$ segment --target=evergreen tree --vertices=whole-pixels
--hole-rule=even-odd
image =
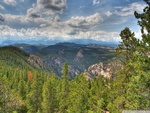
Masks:
[[[73,78],[75,79],[71,81],[70,86],[69,101],[68,113],[84,113],[88,112],[89,107],[88,96],[89,98],[89,93],[88,80],[86,80],[85,75],[81,74],[77,76],[75,77],[77,78]]]
[[[136,48],[139,44],[139,40],[136,38],[135,37],[134,32],[130,32],[132,31],[127,27],[125,29],[121,31],[120,36],[122,40],[122,41],[118,46],[116,49],[116,55],[121,55],[122,58],[123,56],[123,62],[125,63],[130,59],[131,59],[132,56],[135,51],[136,53]]]
[[[19,82],[18,87],[18,92],[20,97],[24,100],[25,100],[26,96],[25,83],[25,82],[22,78]]]
[[[140,41],[134,38],[135,37],[127,34],[133,34],[129,32],[124,32],[127,31],[131,31],[127,29],[123,31],[122,31],[120,35],[122,39],[122,43],[117,49],[117,53],[125,55],[125,59],[123,64],[123,69],[118,71],[116,74],[116,80],[114,81],[112,89],[113,89],[113,95],[114,95],[111,102],[109,103],[108,108],[109,108],[114,112],[120,112],[125,109],[140,110],[144,110],[149,108],[150,106],[150,97],[149,99],[150,93],[149,94],[150,86],[150,76],[148,76],[150,72],[150,67],[149,62],[150,64],[150,60],[148,57],[150,42],[150,29],[149,25],[150,21],[150,4],[149,0],[143,0],[149,5],[144,8],[144,9],[142,14],[137,14],[139,13],[135,12],[135,16],[139,19],[139,22],[138,22],[141,27],[142,36],[142,40]],[[128,41],[130,36],[132,37],[132,41]],[[128,36],[125,39],[124,36]]]
[[[56,81],[56,77],[53,73],[52,77],[48,76],[47,75],[47,79],[44,84],[43,89],[43,94],[42,92],[43,100],[42,104],[43,112],[44,113],[54,113],[54,110],[55,112],[57,102],[56,97],[56,84],[55,86]]]
[[[65,62],[62,70],[63,73],[61,83],[61,88],[60,97],[60,101],[59,106],[60,112],[65,113],[67,112],[68,106],[68,101],[69,87],[69,81],[68,68],[68,64],[66,63]]]
[[[41,107],[42,97],[42,90],[41,77],[40,76],[35,74],[34,76],[33,74],[33,80],[31,86],[31,90],[27,95],[27,100],[26,101],[27,105],[28,113],[35,113],[39,111],[41,111]]]

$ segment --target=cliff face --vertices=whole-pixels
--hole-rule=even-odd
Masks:
[[[118,61],[114,61],[107,63],[103,63],[101,62],[97,64],[92,65],[86,70],[84,72],[88,77],[97,76],[101,76],[99,75],[106,77],[106,78],[110,78],[114,76],[114,72],[120,69],[121,69],[122,66],[121,65]]]
[[[28,59],[29,62],[36,67],[42,69],[46,68],[45,67],[42,59],[35,55],[30,54],[29,58]]]

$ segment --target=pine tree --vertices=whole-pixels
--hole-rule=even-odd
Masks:
[[[120,43],[116,49],[116,55],[119,55],[117,56],[121,55],[122,58],[123,56],[123,62],[125,63],[129,60],[130,60],[134,52],[136,52],[136,48],[139,44],[139,40],[136,38],[135,37],[134,32],[130,32],[132,31],[127,27],[125,29],[121,31],[120,36],[122,40],[122,42]]]
[[[89,86],[88,82],[83,74],[76,76],[76,78],[73,78],[75,79],[71,81],[70,86],[69,101],[68,113],[84,113],[88,112],[89,106],[88,100],[89,94],[89,89],[88,84]]]
[[[54,113],[54,110],[55,112],[57,102],[56,97],[56,84],[55,86],[56,81],[56,77],[54,74],[50,77],[51,76],[47,76],[47,80],[45,82],[43,87],[43,91],[42,96],[43,96],[42,109],[43,113]]]
[[[118,71],[116,74],[117,75],[113,84],[113,92],[112,101],[109,103],[108,108],[109,108],[114,112],[119,112],[116,110],[120,110],[126,109],[141,110],[148,109],[150,106],[150,81],[150,76],[148,76],[150,73],[150,67],[149,62],[150,64],[150,59],[148,58],[148,54],[150,50],[150,25],[149,27],[150,21],[150,1],[148,0],[143,0],[149,5],[145,7],[142,14],[137,14],[139,13],[135,12],[135,16],[140,20],[138,22],[141,27],[142,36],[142,40],[138,40],[134,38],[135,37],[127,34],[131,34],[128,32],[122,31],[120,35],[122,39],[122,44],[117,49],[117,53],[125,55],[123,69]],[[129,36],[131,36],[133,40],[129,42]],[[126,29],[126,31],[131,31],[127,29]],[[127,36],[127,38],[123,37]]]
[[[22,78],[19,82],[18,87],[18,92],[20,97],[24,100],[25,100],[26,96],[25,83],[25,82]]]
[[[65,62],[62,70],[63,73],[61,83],[62,81],[61,85],[60,100],[59,106],[60,112],[65,113],[67,112],[68,106],[68,101],[69,87],[69,77],[68,73],[69,75],[68,68],[68,64],[66,63]]]
[[[27,95],[27,100],[26,101],[27,105],[28,113],[35,113],[39,111],[41,111],[41,107],[42,97],[42,90],[41,77],[40,76],[35,74],[34,76],[33,74],[33,80],[31,86],[31,90]]]

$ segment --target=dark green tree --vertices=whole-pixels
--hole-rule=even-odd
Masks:
[[[31,89],[29,93],[27,95],[26,103],[28,111],[28,113],[35,113],[39,111],[41,111],[41,107],[42,97],[42,86],[41,79],[40,75],[35,75],[37,74],[33,75],[33,80],[31,85]]]
[[[54,73],[51,77],[49,76],[47,76],[47,79],[44,84],[43,88],[42,97],[43,97],[42,108],[43,113],[54,113],[56,109],[57,102],[56,95],[56,83],[55,85],[56,81],[56,77]]]
[[[87,113],[89,108],[88,97],[89,97],[89,93],[88,80],[86,80],[85,75],[81,74],[77,76],[71,81],[70,86],[69,101],[68,113]]]
[[[20,97],[24,100],[25,100],[26,96],[25,83],[25,82],[22,78],[19,82],[18,87],[18,92]]]
[[[61,88],[60,97],[60,101],[59,106],[60,112],[65,113],[67,112],[68,106],[68,101],[69,87],[69,74],[68,76],[69,73],[68,68],[68,64],[66,63],[65,62],[62,70],[63,73],[61,83]]]
[[[133,31],[132,33],[131,31],[127,26],[125,29],[121,31],[120,35],[122,42],[120,42],[120,43],[116,49],[116,55],[121,55],[122,59],[123,57],[123,62],[125,63],[130,59],[131,59],[132,56],[135,51],[136,53],[136,48],[139,44],[139,41],[136,37],[135,39],[135,35]]]

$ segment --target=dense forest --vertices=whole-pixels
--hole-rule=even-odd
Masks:
[[[138,23],[141,28],[142,38],[141,40],[137,39],[132,31],[128,27],[121,31],[120,36],[122,41],[116,49],[116,54],[120,60],[121,66],[122,64],[122,69],[115,72],[115,77],[108,79],[101,76],[98,76],[92,79],[88,79],[85,74],[76,75],[75,79],[70,79],[69,76],[68,64],[66,62],[62,68],[62,76],[58,77],[55,73],[48,74],[33,67],[24,60],[19,60],[20,57],[28,56],[29,55],[21,51],[17,56],[10,57],[13,62],[11,63],[1,60],[0,63],[0,113],[64,113],[103,113],[107,111],[111,113],[120,113],[124,110],[150,110],[150,25],[150,4],[149,0],[143,0],[148,4],[143,10],[142,14],[135,12],[135,16],[138,20]],[[1,58],[6,56],[8,60],[11,53],[1,52]],[[21,53],[24,56],[20,56]],[[13,60],[16,58],[17,60]],[[6,55],[4,56],[2,54]]]

